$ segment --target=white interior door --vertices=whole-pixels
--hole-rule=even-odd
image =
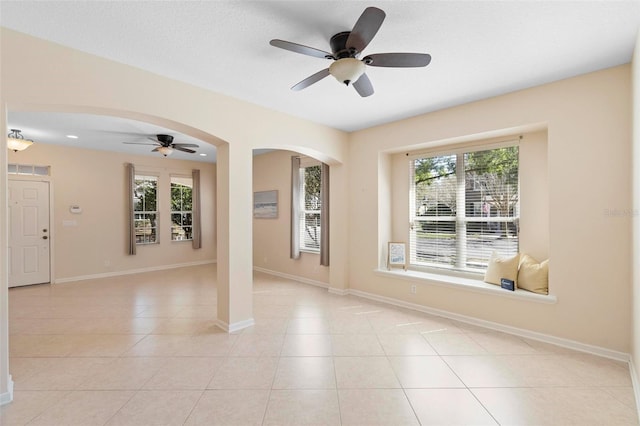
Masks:
[[[9,287],[12,287],[50,282],[50,260],[49,183],[40,181],[23,181],[9,179],[9,186],[8,202],[9,234]]]

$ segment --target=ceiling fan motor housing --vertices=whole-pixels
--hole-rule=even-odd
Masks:
[[[172,135],[160,134],[158,134],[157,137],[158,142],[160,142],[164,147],[171,145],[174,139]]]
[[[330,40],[330,44],[333,55],[335,59],[339,59],[351,57],[352,58],[356,58],[359,53],[355,48],[346,46],[347,39],[351,33],[350,31],[346,31],[335,34]]]

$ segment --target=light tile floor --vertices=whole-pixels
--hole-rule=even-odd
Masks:
[[[73,283],[10,289],[10,364],[15,386],[15,402],[0,408],[0,425],[13,425],[335,425],[638,425],[628,365],[597,357],[355,297],[331,295],[324,289],[257,273],[254,280],[254,310],[256,325],[231,336],[216,328],[215,265],[189,268]]]

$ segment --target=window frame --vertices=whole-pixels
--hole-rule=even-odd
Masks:
[[[160,235],[161,223],[159,211],[160,199],[161,194],[159,190],[160,184],[160,175],[143,171],[135,171],[134,178],[134,187],[138,185],[135,183],[140,180],[149,181],[154,179],[156,183],[155,188],[155,210],[136,210],[136,206],[135,197],[133,204],[134,226],[134,230],[136,238],[136,246],[160,244]],[[145,241],[143,236],[142,242],[138,240],[138,231],[135,223],[140,220],[151,220],[144,217],[138,219],[138,215],[155,215],[155,226],[149,226],[150,234],[153,234],[153,230],[155,229],[155,237],[154,241]],[[135,187],[134,189],[134,198],[135,196]]]
[[[445,275],[462,278],[478,279],[483,276],[486,268],[473,268],[462,266],[459,260],[450,266],[442,263],[417,262],[416,257],[415,244],[416,222],[439,221],[454,222],[456,229],[455,235],[457,240],[460,231],[459,224],[464,223],[465,240],[467,224],[475,222],[488,222],[507,223],[514,222],[518,230],[517,251],[519,250],[520,239],[519,224],[520,215],[519,206],[521,197],[520,182],[520,176],[521,162],[519,157],[521,137],[513,137],[496,142],[479,142],[452,147],[438,147],[437,149],[412,152],[406,155],[409,162],[409,212],[409,226],[407,236],[409,242],[408,255],[408,268],[412,270]],[[512,217],[476,217],[467,215],[466,200],[466,178],[464,158],[466,153],[486,151],[510,147],[518,147],[518,177],[517,190],[518,198],[516,212]],[[415,159],[438,157],[441,156],[456,156],[456,193],[462,192],[462,209],[457,206],[461,198],[459,193],[456,199],[456,211],[453,215],[445,216],[428,216],[428,220],[421,216],[416,221],[416,211]],[[456,250],[456,258],[459,251]]]
[[[299,170],[300,174],[300,187],[298,187],[300,204],[299,214],[300,232],[298,238],[299,238],[300,252],[319,254],[321,245],[321,236],[320,227],[321,223],[322,179],[322,165],[320,161],[307,157],[301,157]],[[318,192],[318,209],[307,209],[305,197],[306,169],[312,167],[318,167],[320,174],[319,183],[320,189]],[[305,244],[306,226],[307,221],[306,218],[307,215],[318,215],[317,236],[317,247],[308,246]]]
[[[170,239],[172,242],[193,241],[193,177],[189,175],[177,174],[171,174],[169,177],[169,196],[170,204],[169,208],[170,218]],[[191,188],[191,210],[173,210],[173,197],[174,179],[180,179],[189,180],[191,183],[190,190]],[[179,214],[181,221],[180,228],[184,231],[185,226],[189,228],[191,229],[190,238],[186,238],[178,239],[174,238],[174,232],[173,230],[175,225],[173,220],[173,216]],[[191,215],[191,223],[188,225],[184,225],[182,222],[185,213]],[[181,196],[181,207],[183,207],[182,198]],[[185,185],[181,185],[184,186],[189,186]]]

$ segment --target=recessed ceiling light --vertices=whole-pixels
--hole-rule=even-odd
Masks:
[[[67,138],[74,139],[78,139],[78,136],[74,135],[66,135]]]
[[[205,157],[203,156],[207,156],[207,154],[205,153],[201,153],[198,155]]]

